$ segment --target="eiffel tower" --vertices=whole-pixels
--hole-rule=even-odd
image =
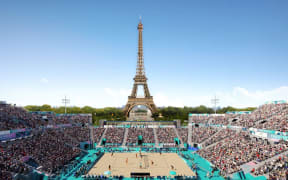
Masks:
[[[151,96],[148,88],[147,79],[145,75],[144,65],[143,54],[143,46],[142,37],[143,25],[141,22],[141,18],[140,21],[138,25],[138,58],[137,63],[136,74],[134,78],[134,83],[131,95],[129,96],[128,97],[128,101],[124,109],[124,112],[127,118],[129,117],[129,114],[133,107],[140,105],[144,105],[145,106],[150,110],[152,114],[156,112],[157,112],[157,110],[156,105],[155,105],[153,100],[153,96]],[[144,92],[144,97],[137,97],[137,91],[139,86],[143,86]]]

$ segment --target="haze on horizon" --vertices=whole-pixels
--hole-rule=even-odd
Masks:
[[[66,95],[71,101],[70,106],[119,107],[125,105],[133,84],[133,78],[136,72],[137,52],[137,25],[141,14],[144,27],[143,35],[145,71],[148,79],[149,89],[157,106],[192,106],[205,105],[211,107],[211,100],[216,94],[220,101],[219,106],[250,107],[256,107],[268,101],[277,100],[288,100],[288,60],[288,1],[255,0],[231,1],[227,0],[211,1],[184,1],[180,3],[173,1],[112,1],[98,2],[90,0],[85,2],[65,0],[61,2],[55,0],[47,2],[29,1],[0,1],[0,68],[0,100],[19,105],[36,105],[49,104],[53,106],[62,106],[61,100]]]

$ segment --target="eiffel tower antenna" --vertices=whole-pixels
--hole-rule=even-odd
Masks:
[[[141,17],[137,28],[139,32],[138,35],[138,59],[137,64],[136,75],[143,76],[143,75],[145,76],[144,64],[143,51],[143,42],[142,38],[143,24],[141,22]]]

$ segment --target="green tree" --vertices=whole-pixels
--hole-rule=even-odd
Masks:
[[[41,111],[52,111],[52,109],[50,105],[46,104],[45,104],[40,107],[41,109]]]
[[[161,108],[159,108],[157,113],[152,114],[152,117],[156,120],[163,120],[165,121],[170,120],[179,119],[183,122],[188,119],[189,112],[190,113],[206,113],[210,114],[214,112],[213,108],[210,108],[203,105],[199,105],[201,106],[193,107],[174,107],[170,106]],[[125,113],[124,115],[123,109],[119,108],[112,107],[100,108],[95,108],[88,106],[80,107],[75,106],[71,107],[67,107],[67,113],[71,113],[75,114],[82,113],[91,113],[92,115],[93,121],[95,124],[99,123],[100,118],[101,119],[112,120],[122,120],[120,121],[126,120]],[[62,106],[58,107],[53,107],[53,108],[49,105],[45,104],[41,106],[29,105],[24,107],[29,111],[51,111],[55,113],[64,113],[66,108]],[[217,110],[218,113],[225,113],[228,111],[252,111],[256,109],[255,107],[241,108],[236,108],[229,106],[225,107],[224,107]],[[160,112],[163,118],[159,118],[159,116]]]

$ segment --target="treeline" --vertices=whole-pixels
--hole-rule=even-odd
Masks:
[[[121,108],[110,107],[102,108],[95,108],[88,106],[80,107],[75,106],[71,107],[67,107],[66,110],[67,114],[77,114],[81,113],[86,114],[92,114],[93,122],[97,125],[100,119],[115,120],[125,120],[125,116]],[[26,110],[31,111],[50,111],[59,114],[64,114],[65,112],[65,107],[61,106],[62,107],[52,107],[49,105],[45,104],[41,106],[29,105],[24,107]]]
[[[210,114],[215,113],[215,110],[212,108],[207,107],[203,105],[195,107],[182,107],[184,108],[176,107],[170,107],[160,108],[159,110],[159,114],[154,115],[154,118],[158,120],[168,120],[179,119],[183,121],[188,119],[188,114],[190,113],[194,113],[199,114],[206,113]],[[219,108],[217,109],[217,113],[221,113],[221,114],[225,113],[229,111],[252,111],[256,109],[255,107],[251,107],[245,108],[240,109],[229,106],[227,107]],[[162,118],[161,119],[161,114],[164,117]]]
[[[214,112],[215,111],[211,108],[201,105],[202,106],[194,107],[172,107],[170,106],[162,108],[159,108],[159,114],[154,115],[154,118],[160,120],[175,120],[173,119],[187,120],[188,118],[188,114],[191,113],[209,113],[209,114]]]
[[[256,107],[252,107],[242,108],[236,108],[229,106],[228,107],[224,107],[216,111],[220,113],[225,113],[231,111],[253,111],[257,108]]]
[[[96,125],[100,119],[115,120],[124,120],[126,119],[122,109],[120,108],[111,107],[101,108],[95,108],[88,106],[80,107],[75,106],[71,107],[67,107],[67,113],[71,114],[86,113],[91,113],[93,118],[93,121]],[[214,109],[201,105],[202,106],[192,107],[166,107],[158,108],[159,112],[155,114],[153,114],[153,117],[157,120],[170,120],[179,119],[183,121],[188,119],[188,114],[191,113],[210,113],[208,114],[214,113]],[[41,106],[29,105],[24,107],[29,111],[51,111],[55,113],[65,113],[65,107],[52,107],[49,105],[45,104]],[[240,109],[229,106],[227,107],[219,108],[217,109],[217,113],[225,113],[228,111],[252,111],[256,109],[255,107],[251,107]]]

